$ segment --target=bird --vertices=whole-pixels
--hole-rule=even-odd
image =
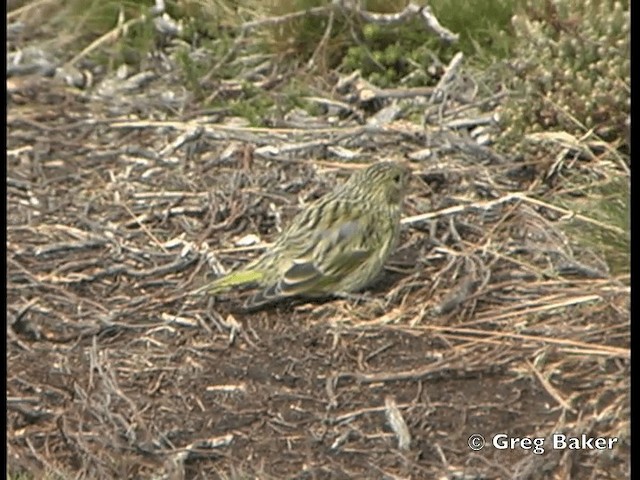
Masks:
[[[268,250],[256,259],[235,271],[217,278],[197,291],[215,295],[241,285],[256,284],[260,290],[245,302],[245,308],[259,308],[288,297],[315,298],[337,295],[347,296],[364,288],[376,278],[397,243],[403,202],[411,172],[409,168],[397,162],[385,161],[375,163],[352,174],[346,182],[329,193],[311,203],[297,214]]]

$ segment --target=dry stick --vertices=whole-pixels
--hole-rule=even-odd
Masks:
[[[538,200],[528,196],[523,192],[513,192],[494,200],[478,202],[466,205],[462,205],[451,207],[439,211],[402,218],[401,224],[409,224],[440,217],[441,216],[460,213],[470,208],[489,209],[495,205],[511,201],[517,199],[564,214],[568,218],[574,218],[597,226],[604,229],[623,235],[627,233],[621,228],[603,223],[599,221],[573,211]]]
[[[306,10],[295,12],[277,17],[271,17],[255,20],[242,24],[240,27],[241,32],[247,32],[252,29],[258,28],[266,25],[273,26],[288,22],[295,19],[310,15],[317,15],[322,14],[333,8],[333,5],[325,5],[327,6],[316,7]]]
[[[444,94],[447,86],[451,81],[457,73],[462,63],[464,56],[462,52],[457,52],[454,56],[448,65],[444,73],[438,82],[434,90],[434,93],[432,97],[431,102],[432,103],[439,100],[444,100],[444,98],[436,98]]]
[[[486,245],[481,247],[475,244],[464,241],[460,243],[469,248],[473,247],[480,248],[484,254],[491,254],[494,258],[486,264],[487,268],[491,268],[499,259],[510,263],[522,268],[523,270],[528,271],[540,278],[544,277],[544,272],[538,267],[523,260],[520,260],[503,253],[495,249],[490,248]],[[441,251],[449,255],[460,255],[460,253],[446,249],[438,246],[435,251]],[[502,282],[504,283],[498,286],[510,286],[512,282]],[[476,292],[468,298],[473,298],[481,293],[480,292]],[[497,289],[498,285],[493,285],[491,289],[493,290]]]
[[[375,134],[379,135],[404,136],[413,135],[405,130],[397,130],[390,128],[373,127],[369,126],[348,128],[336,128],[316,129],[312,131],[291,128],[285,129],[256,128],[242,127],[231,127],[220,125],[205,125],[204,129],[205,135],[216,140],[228,140],[232,139],[262,145],[254,150],[254,155],[259,155],[274,161],[301,162],[301,160],[281,158],[277,155],[290,154],[302,150],[322,146],[331,146],[356,136],[366,134],[370,135]],[[111,128],[172,128],[178,130],[192,129],[196,121],[182,122],[158,122],[134,121],[112,123]],[[290,143],[286,134],[299,134],[306,138],[313,135],[314,139],[304,142]],[[318,134],[338,134],[338,136],[330,136],[325,139],[317,139]],[[268,136],[255,135],[254,132],[272,134]],[[275,142],[279,142],[279,146],[271,145]],[[279,132],[283,136],[275,136]]]
[[[30,271],[13,258],[8,258],[8,263],[10,262],[17,268],[31,279],[32,281],[40,286],[45,287],[59,293],[63,297],[71,297],[76,304],[80,305],[83,301],[93,306],[104,313],[108,312],[108,309],[96,302],[85,297],[81,297],[72,292],[56,286],[56,285],[45,285],[39,280],[37,276]],[[11,278],[8,278],[8,288],[18,288],[17,286],[11,287]]]
[[[239,134],[246,133],[264,133],[283,140],[287,139],[286,135],[299,134],[306,136],[314,135],[318,133],[335,134],[342,134],[338,139],[348,138],[354,135],[362,133],[376,134],[393,133],[402,133],[402,131],[396,131],[390,128],[384,128],[368,126],[359,126],[346,128],[342,127],[336,127],[318,128],[310,132],[304,129],[296,128],[241,127],[231,126],[222,124],[200,123],[196,120],[182,121],[152,121],[138,120],[134,121],[113,119],[109,126],[114,129],[125,128],[143,128],[165,129],[170,128],[183,131],[192,129],[196,126],[201,125],[205,128],[205,133],[214,135],[218,132]],[[276,137],[279,133],[281,137]]]
[[[33,351],[31,347],[20,339],[16,333],[12,328],[7,328],[6,333],[7,331],[7,347],[11,341],[16,344],[21,348],[26,351],[32,353]],[[6,400],[9,400],[8,396]]]
[[[212,437],[200,439],[193,442],[180,449],[170,450],[160,450],[160,452],[170,453],[181,452],[184,456],[185,460],[190,455],[196,453],[203,454],[207,450],[228,446],[233,440],[235,438],[233,434],[227,434],[217,437]]]
[[[577,140],[579,142],[585,139],[594,132],[593,128],[589,130],[574,116],[568,111],[557,104],[548,96],[543,99],[543,100],[551,104],[555,108],[562,111],[562,113],[572,120],[576,125],[586,132],[581,139]],[[599,136],[595,135],[609,153],[612,154],[619,164],[626,175],[630,176],[630,169],[619,153],[615,149],[610,146],[608,142],[604,142]]]
[[[325,31],[321,39],[313,53],[307,64],[308,68],[312,68],[315,62],[315,58],[320,55],[320,51],[325,47],[328,42],[333,26],[335,14],[335,10],[332,9],[330,12],[329,17]]]
[[[165,190],[166,191],[133,192],[129,198],[147,201],[152,200],[181,200],[185,198],[194,198],[200,200],[206,200],[208,197],[208,193],[204,192],[194,192],[178,190],[173,190],[169,191]]]
[[[567,209],[550,204],[527,196],[527,195],[520,193],[515,193],[514,196],[535,205],[540,206],[562,213],[567,217],[566,220],[574,218],[594,225],[621,235],[629,233],[621,228],[615,226],[609,225]]]
[[[358,12],[362,18],[369,22],[384,25],[391,25],[407,21],[410,18],[421,12],[422,8],[410,2],[401,12],[391,14],[375,13],[364,11],[358,11]]]
[[[141,412],[136,403],[130,398],[124,392],[120,387],[117,379],[118,377],[112,364],[110,364],[106,356],[99,355],[98,348],[97,337],[93,335],[90,353],[93,359],[93,366],[102,382],[103,387],[112,395],[121,399],[129,406],[132,417],[138,427],[144,428],[145,424],[141,416]]]
[[[506,97],[509,96],[509,92],[499,92],[488,97],[480,99],[470,103],[461,105],[457,107],[448,110],[448,115],[454,117],[459,114],[467,110],[483,107],[487,104],[501,100]]]
[[[385,407],[381,406],[376,407],[369,407],[363,408],[345,413],[332,418],[330,416],[329,421],[333,424],[350,421],[356,418],[369,413],[379,413],[385,411]],[[405,404],[396,405],[395,407],[405,409],[414,406],[410,403],[403,403]]]
[[[185,144],[193,141],[199,139],[204,131],[204,128],[200,125],[198,125],[193,128],[185,131],[170,143],[164,147],[158,152],[158,156],[162,159],[167,156],[172,154],[181,147]]]
[[[466,129],[470,129],[477,126],[490,125],[496,123],[494,113],[490,113],[474,117],[460,118],[455,118],[443,124],[443,126],[449,129],[454,130],[460,129],[461,130]]]
[[[525,362],[530,369],[536,376],[541,383],[544,388],[564,409],[569,411],[576,414],[576,410],[570,405],[567,402],[560,394],[548,381],[543,375],[529,360],[525,359]]]
[[[20,16],[24,13],[26,13],[35,8],[37,8],[47,3],[52,3],[58,0],[37,0],[26,4],[16,9],[11,12],[7,13],[7,21],[11,21]]]
[[[417,15],[421,17],[429,29],[444,41],[449,42],[456,42],[460,36],[443,27],[428,6],[419,6],[410,2],[403,11],[393,14],[388,14],[374,13],[357,9],[356,11],[364,21],[381,25],[391,25],[407,21]]]
[[[592,294],[594,295],[588,295],[573,297],[553,303],[548,303],[544,305],[532,307],[526,307],[509,312],[500,314],[488,315],[483,317],[479,317],[472,322],[467,323],[467,325],[489,322],[495,322],[507,320],[516,317],[522,317],[528,315],[539,313],[549,312],[553,310],[570,306],[602,300],[602,295]]]
[[[519,197],[515,194],[511,193],[497,199],[488,201],[478,202],[467,205],[461,205],[450,207],[437,211],[406,217],[401,220],[401,224],[410,224],[441,217],[442,216],[455,214],[464,212],[467,208],[489,209],[495,205],[507,202]]]
[[[480,248],[484,253],[488,252],[493,254],[494,258],[488,263],[487,267],[490,268],[501,258],[522,267],[526,270],[530,270],[540,276],[541,272],[538,268],[523,261],[518,260],[501,253],[498,250],[490,249],[488,245],[492,243],[493,234],[506,223],[508,216],[514,212],[520,205],[520,203],[516,203],[510,206],[508,210],[502,216],[497,222],[491,226],[488,230],[478,241],[478,246],[465,241],[460,241],[463,245],[472,249],[474,248],[479,248],[479,245],[484,242],[484,245]]]
[[[66,251],[73,251],[96,248],[100,247],[108,243],[109,240],[100,238],[96,238],[83,241],[51,243],[43,246],[34,248],[33,252],[36,257],[39,256],[61,252]]]
[[[424,87],[402,88],[396,88],[380,89],[373,87],[371,88],[372,96],[368,99],[386,99],[388,98],[399,99],[415,97],[429,96],[433,94],[436,88],[432,87]]]
[[[138,225],[157,245],[161,249],[163,253],[168,254],[169,253],[162,244],[144,224],[138,218],[130,209],[125,202],[120,202],[121,206],[125,209]]]
[[[66,474],[57,468],[56,468],[54,464],[48,462],[45,457],[40,454],[34,447],[29,437],[25,437],[24,441],[35,458],[38,461],[50,472],[54,472],[59,478],[66,478]]]
[[[438,82],[429,100],[429,106],[437,102],[438,125],[442,125],[444,117],[444,111],[447,104],[448,89],[450,91],[451,83],[458,71],[462,63],[464,56],[462,52],[458,52],[452,59],[448,65],[444,73]],[[425,128],[429,119],[430,115],[427,107],[423,115],[422,122],[423,129]]]
[[[241,43],[245,40],[245,30],[241,30],[241,31],[237,38],[235,39],[233,44],[224,57],[219,61],[199,80],[199,84],[202,86],[206,84],[211,78],[215,73],[219,71],[221,66],[228,62],[237,52],[239,48]],[[220,90],[216,90],[206,99],[204,103],[205,105],[209,104],[217,94]]]
[[[105,43],[116,40],[122,32],[130,27],[139,23],[142,23],[147,20],[145,14],[139,17],[128,21],[116,27],[97,39],[66,63],[64,67],[72,66],[77,62]]]
[[[503,346],[504,344],[503,340],[499,340],[480,338],[473,336],[458,335],[446,333],[447,340],[457,340],[466,344],[484,344],[498,346]]]
[[[246,32],[250,30],[264,26],[273,26],[289,22],[296,19],[310,15],[320,15],[340,9],[342,10],[349,9],[356,13],[365,21],[381,25],[390,25],[404,22],[417,15],[420,15],[430,29],[443,40],[452,42],[457,41],[459,36],[442,27],[437,19],[428,7],[422,7],[410,2],[401,12],[389,14],[375,13],[361,10],[357,4],[349,2],[344,2],[337,0],[333,0],[331,3],[324,6],[316,7],[276,17],[270,17],[247,22],[241,25],[241,32]]]
[[[396,435],[398,442],[398,448],[401,450],[408,450],[411,442],[411,435],[408,427],[398,407],[394,397],[391,395],[385,396],[385,413],[389,424]]]
[[[446,371],[462,370],[465,374],[470,375],[478,374],[482,372],[493,371],[503,367],[509,361],[505,359],[498,360],[493,358],[490,365],[481,363],[478,365],[468,366],[461,362],[457,364],[453,361],[461,361],[468,352],[460,348],[459,351],[450,356],[426,366],[407,370],[373,373],[351,372],[341,372],[337,374],[337,378],[353,378],[362,383],[371,383],[410,380],[420,380],[432,376],[442,376]]]
[[[630,359],[630,349],[603,345],[592,344],[573,340],[550,337],[530,335],[506,332],[500,332],[474,329],[431,325],[420,326],[412,327],[412,329],[421,330],[427,330],[445,333],[450,332],[465,334],[482,335],[489,338],[507,338],[559,345],[565,347],[574,347],[581,348],[589,352],[596,352],[601,355],[606,355],[626,359]],[[398,328],[396,327],[387,327],[390,328]]]

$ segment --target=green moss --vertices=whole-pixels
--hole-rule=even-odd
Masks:
[[[459,0],[429,2],[432,10],[442,25],[460,36],[459,41],[452,45],[445,43],[426,27],[424,21],[417,17],[398,25],[382,25],[354,22],[358,42],[351,42],[341,66],[347,71],[360,70],[366,78],[381,87],[389,87],[403,81],[403,85],[410,86],[434,85],[441,75],[441,66],[436,58],[446,64],[459,50],[465,54],[468,63],[488,65],[512,52],[514,42],[510,20],[522,2],[518,0],[509,0],[478,2],[467,2]],[[402,10],[403,4],[391,11],[398,12]]]
[[[359,43],[349,46],[342,62],[342,67],[346,72],[358,70],[373,83],[381,87],[388,87],[395,85],[411,73],[424,67],[421,77],[412,78],[406,86],[424,85],[434,83],[436,79],[425,73],[426,67],[432,63],[433,49],[436,45],[433,36],[428,33],[416,18],[400,26],[384,26],[372,24],[362,25]]]
[[[308,102],[305,97],[313,95],[311,86],[312,82],[311,78],[300,77],[291,79],[287,84],[283,86],[281,96],[280,94],[278,104],[284,111],[288,111],[295,107],[303,109],[313,116],[319,115],[323,114],[322,106],[315,102]]]
[[[249,83],[244,83],[243,88],[242,97],[225,104],[232,114],[244,118],[248,120],[253,127],[262,127],[266,125],[266,121],[270,110],[274,105],[274,101],[271,96]]]
[[[459,41],[454,47],[470,58],[475,56],[475,61],[486,65],[498,58],[508,58],[512,53],[515,42],[511,19],[523,6],[524,0],[510,0],[478,1],[470,2],[462,0],[435,0],[428,2],[441,24],[460,35]]]

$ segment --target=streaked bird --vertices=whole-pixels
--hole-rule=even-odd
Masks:
[[[260,287],[260,291],[248,300],[245,307],[256,308],[283,298],[295,296],[311,298],[355,292],[364,288],[376,278],[396,244],[399,232],[402,204],[411,171],[406,167],[394,162],[380,162],[354,173],[344,184],[312,203],[296,215],[269,250],[258,258],[235,271],[216,279],[196,292],[207,291],[211,294],[216,294],[240,285],[255,284]]]

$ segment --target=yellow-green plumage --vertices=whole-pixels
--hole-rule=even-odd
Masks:
[[[268,251],[258,258],[236,271],[215,280],[203,289],[214,294],[242,284],[255,283],[261,287],[261,291],[248,302],[248,306],[254,307],[288,296],[318,297],[331,294],[352,292],[362,289],[376,277],[395,245],[398,236],[402,204],[409,177],[409,170],[400,164],[382,161],[354,174],[344,184],[311,204],[297,215]]]

